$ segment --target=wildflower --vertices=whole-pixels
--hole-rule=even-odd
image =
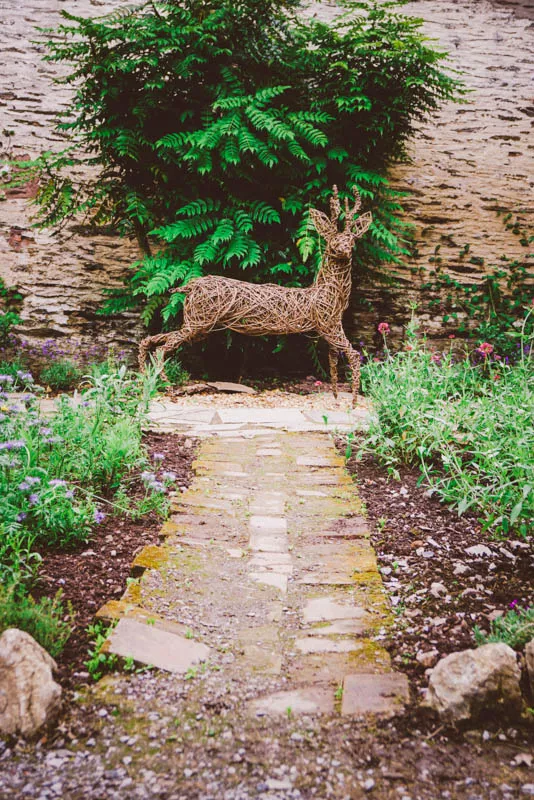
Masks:
[[[49,436],[52,434],[52,430],[50,428],[44,427],[42,428],[40,428],[39,433],[45,436]]]
[[[72,488],[71,490],[67,490],[65,493],[65,497],[68,499],[74,499],[74,491]]]
[[[24,491],[28,491],[31,488],[29,483],[27,481],[23,481],[17,486],[18,490],[24,492]]]
[[[25,479],[26,483],[27,483],[31,486],[40,484],[41,480],[39,477],[35,476],[27,476]]]
[[[58,479],[54,479],[49,481],[49,486],[52,487],[66,486],[67,484],[68,483],[64,480]]]
[[[386,335],[391,332],[390,331],[389,323],[385,322],[381,322],[378,326],[378,332],[382,335]]]
[[[16,518],[18,522],[22,522],[27,517],[27,513],[25,512],[20,512],[17,516],[17,518]]]
[[[163,484],[156,480],[149,484],[149,488],[155,492],[157,492],[161,493],[165,492],[165,488]]]
[[[0,450],[8,450],[8,451],[17,449],[21,449],[25,447],[25,441],[21,440],[12,440],[5,442],[0,442]]]
[[[172,482],[176,481],[177,477],[175,473],[171,471],[167,471],[162,473],[162,477],[164,481],[168,481]]]
[[[17,376],[22,380],[26,382],[33,382],[33,375],[29,372],[25,372],[21,370],[17,370]]]
[[[39,500],[39,495],[35,493],[31,493],[28,499],[30,505],[32,506],[37,504]]]
[[[431,357],[432,362],[433,362],[438,365],[441,364],[441,355],[438,353],[433,353]]]
[[[0,383],[9,384],[13,384],[14,380],[12,376],[10,375],[0,374]]]
[[[98,524],[102,523],[106,517],[105,513],[97,509],[94,513],[94,521],[97,525]]]
[[[413,350],[413,346],[408,344],[408,345],[405,346],[405,350],[408,352],[411,352]]]
[[[482,343],[481,343],[477,349],[477,351],[485,357],[493,353],[494,348],[493,347],[490,343],[484,342]]]
[[[510,609],[514,609],[518,604],[519,600],[515,599],[510,602],[509,607]]]
[[[147,471],[143,471],[140,476],[142,481],[145,483],[151,482],[151,481],[155,480],[155,475],[153,472]]]
[[[152,459],[157,462],[160,462],[164,460],[165,458],[164,454],[160,453],[153,453],[152,455]]]
[[[454,334],[450,334],[448,338],[451,339],[455,339],[455,335]]]
[[[314,382],[314,386],[318,387],[321,386],[322,386],[322,381],[318,380]]]

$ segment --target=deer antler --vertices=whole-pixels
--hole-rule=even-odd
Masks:
[[[335,184],[333,187],[333,193],[330,199],[331,221],[337,228],[339,217],[341,210],[338,193],[338,188]]]
[[[358,190],[356,186],[353,186],[352,189],[355,199],[355,203],[351,211],[349,208],[349,201],[348,197],[345,197],[345,230],[350,230],[353,226],[355,221],[354,218],[355,214],[358,212],[361,206],[361,198]]]

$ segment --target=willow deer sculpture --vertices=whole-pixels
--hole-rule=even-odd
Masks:
[[[339,353],[345,354],[352,373],[353,406],[356,402],[360,379],[360,354],[353,349],[342,328],[342,316],[350,299],[352,251],[355,240],[366,232],[372,221],[371,212],[355,217],[361,206],[359,194],[354,186],[355,205],[351,208],[346,197],[343,231],[339,231],[338,222],[341,210],[337,187],[334,186],[330,203],[331,217],[316,209],[310,209],[310,215],[316,229],[326,242],[326,248],[320,268],[312,286],[300,289],[288,288],[273,284],[255,284],[213,275],[193,279],[186,285],[173,290],[185,294],[183,325],[179,330],[147,337],[139,344],[139,367],[144,370],[148,353],[153,348],[160,349],[164,358],[187,342],[205,336],[213,331],[227,329],[252,336],[289,334],[314,332],[324,339],[329,347],[329,364],[333,394],[337,399],[338,379],[337,370]]]

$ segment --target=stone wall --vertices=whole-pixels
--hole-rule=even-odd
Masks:
[[[396,274],[397,287],[370,285],[354,288],[369,301],[372,309],[356,317],[354,333],[362,336],[376,329],[377,322],[386,318],[399,334],[407,317],[410,298],[422,300],[420,313],[434,337],[445,335],[439,315],[431,316],[425,309],[427,296],[420,288],[437,244],[445,271],[465,282],[479,281],[484,270],[502,256],[525,259],[525,250],[497,218],[497,209],[513,212],[524,226],[532,228],[534,217],[534,143],[532,135],[534,104],[532,85],[534,42],[534,14],[529,0],[414,0],[405,10],[424,19],[426,33],[451,53],[451,66],[462,71],[470,93],[462,105],[449,104],[432,120],[421,127],[410,148],[411,163],[396,167],[392,176],[396,186],[411,193],[405,204],[408,217],[415,222],[419,254]],[[23,193],[12,192],[0,205],[0,275],[8,285],[18,285],[24,297],[22,333],[31,339],[76,336],[87,342],[119,341],[120,347],[134,343],[141,333],[135,316],[126,314],[113,319],[95,316],[104,288],[118,284],[137,254],[136,246],[116,236],[85,234],[81,228],[72,228],[57,234],[39,232],[31,228],[31,207],[25,194],[31,194],[31,186]],[[53,132],[53,118],[67,100],[66,88],[52,82],[58,67],[41,61],[43,47],[32,42],[36,37],[35,26],[56,26],[62,8],[81,14],[102,14],[121,5],[120,0],[0,0],[0,71],[0,156],[22,157],[61,147],[62,142]],[[334,2],[313,3],[312,10],[326,20],[338,12]],[[484,259],[485,267],[475,265],[459,257],[462,246],[470,244],[470,255]]]

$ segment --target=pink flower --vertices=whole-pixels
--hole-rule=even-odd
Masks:
[[[321,386],[322,386],[322,381],[318,380],[314,382],[314,386],[318,387]]]
[[[477,352],[481,353],[482,355],[487,356],[493,353],[494,348],[493,347],[490,343],[484,342],[482,343],[481,343],[477,349]]]
[[[383,335],[387,335],[390,331],[390,328],[387,322],[381,322],[378,326],[378,332]]]
[[[509,607],[510,609],[514,609],[518,604],[518,600],[516,598],[509,603]]]

